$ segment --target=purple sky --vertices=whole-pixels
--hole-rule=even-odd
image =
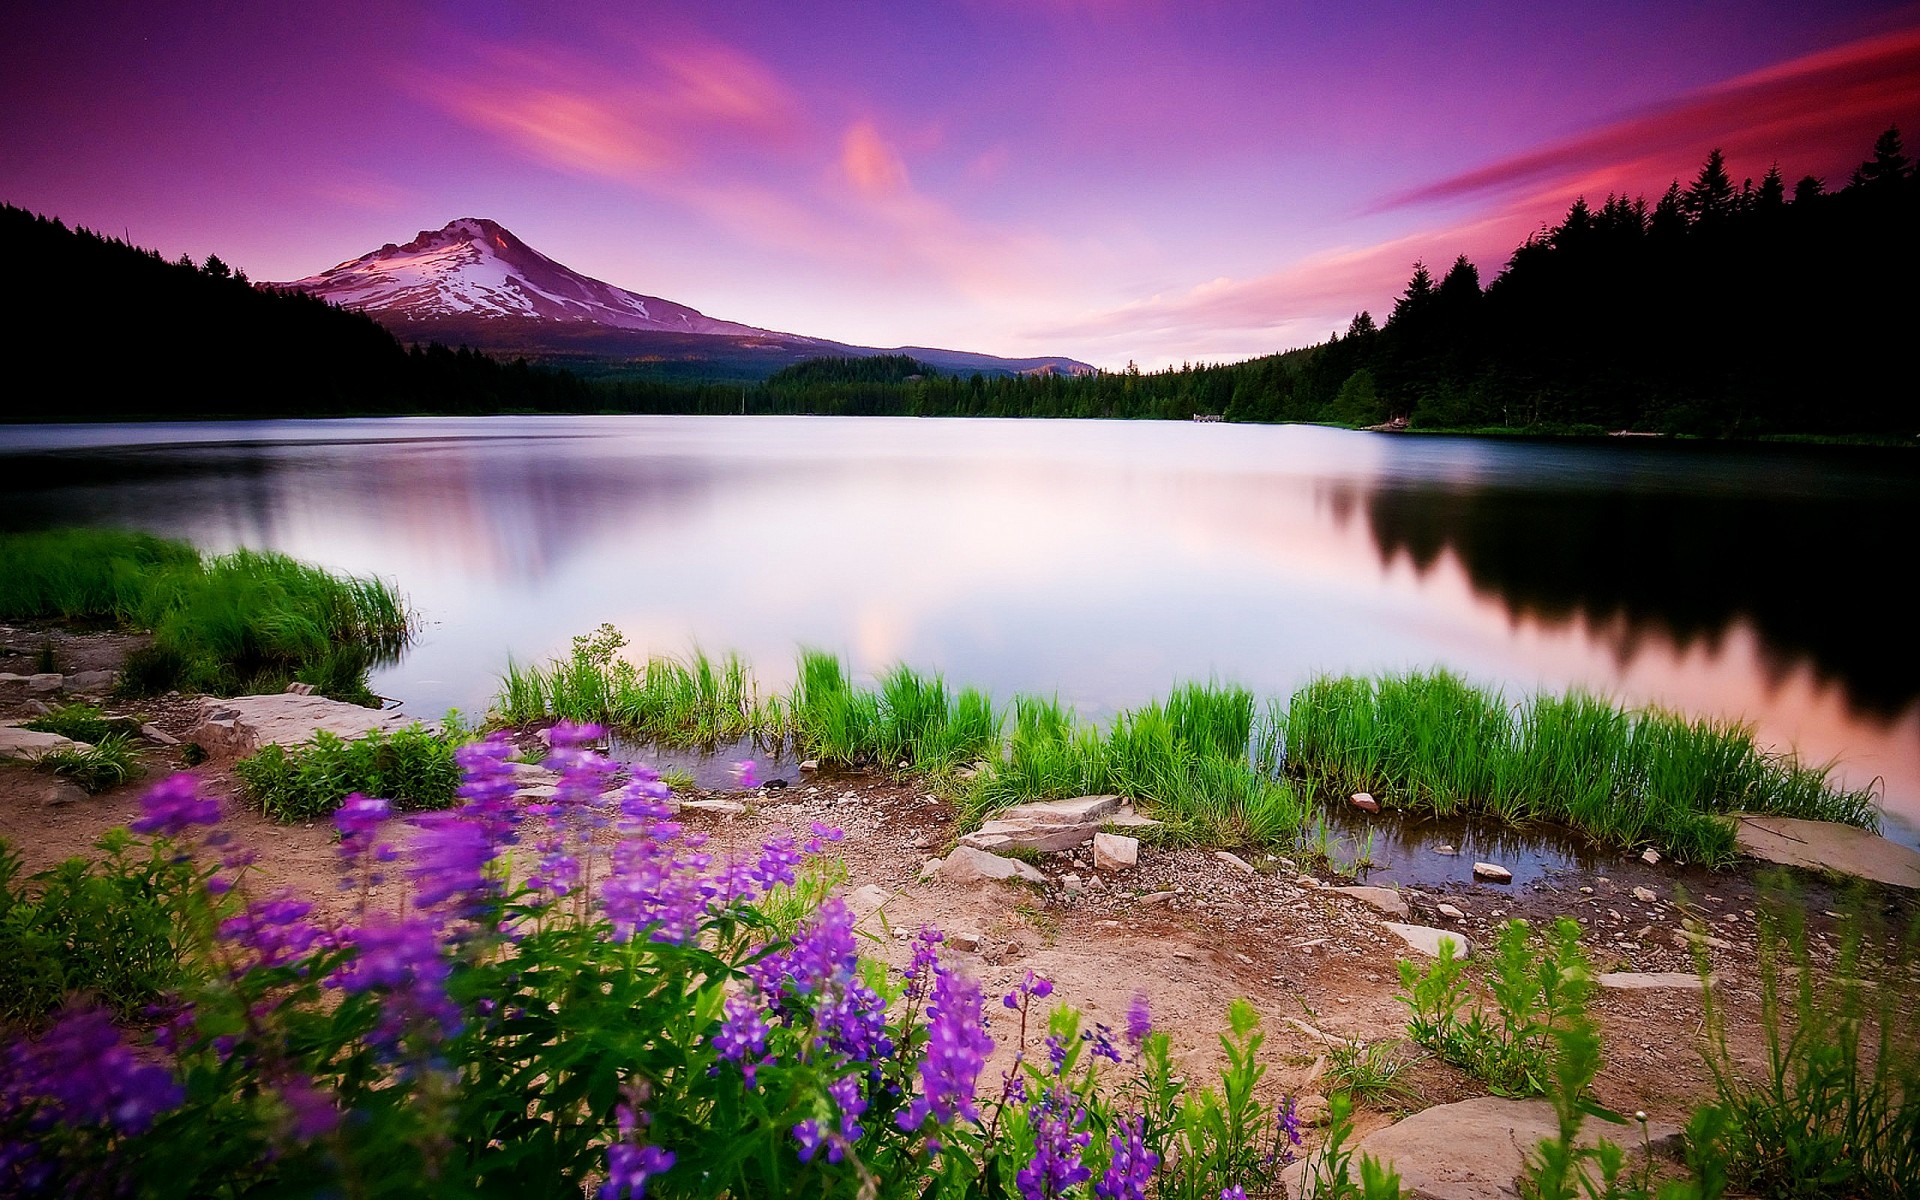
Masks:
[[[1109,367],[1241,358],[1320,340],[1363,307],[1383,316],[1417,258],[1441,267],[1464,251],[1490,279],[1515,244],[1579,193],[1658,192],[1722,145],[1737,181],[1778,161],[1790,180],[1814,172],[1836,187],[1891,121],[1920,144],[1920,4],[1798,3],[1205,4],[1124,0],[929,0],[826,4],[223,3],[106,5],[29,0],[11,15],[0,94],[0,199],[196,259],[214,251],[258,279],[296,279],[459,216],[489,216],[576,270],[730,320],[870,345],[929,344],[1006,354],[1065,353]]]

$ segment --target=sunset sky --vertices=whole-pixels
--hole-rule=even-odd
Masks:
[[[1463,251],[1491,278],[1513,245],[1579,194],[1656,193],[1723,146],[1736,182],[1778,162],[1790,181],[1812,172],[1838,187],[1889,122],[1920,143],[1920,5],[1848,0],[1807,3],[1204,4],[1123,0],[979,0],[809,4],[227,3],[106,5],[31,0],[10,10],[0,104],[0,200],[196,259],[214,251],[261,281],[298,278],[460,216],[489,216],[575,270],[731,320],[869,345],[927,344],[1010,355],[1064,353],[1107,367],[1237,359],[1320,340],[1363,307],[1383,316],[1417,258],[1442,266]]]

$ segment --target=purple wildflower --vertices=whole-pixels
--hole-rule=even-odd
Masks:
[[[295,898],[290,892],[283,892],[266,901],[250,905],[239,914],[222,922],[218,933],[223,940],[240,945],[252,953],[255,965],[262,967],[279,967],[295,962],[323,938],[323,931],[315,924],[305,919],[312,909],[312,904]]]
[[[943,1126],[958,1117],[976,1121],[978,1114],[973,1102],[978,1075],[995,1044],[982,1026],[982,999],[978,983],[953,971],[943,971],[937,974],[927,1012],[927,1042],[920,1066],[921,1092],[896,1116],[896,1123],[903,1132],[921,1128],[930,1117]]]
[[[1159,1164],[1159,1157],[1145,1146],[1143,1140],[1143,1120],[1136,1115],[1123,1121],[1120,1132],[1110,1137],[1111,1157],[1101,1180],[1094,1185],[1094,1193],[1102,1200],[1145,1200],[1147,1186]]]
[[[497,888],[486,876],[486,869],[497,849],[484,821],[468,820],[464,809],[426,814],[413,820],[419,831],[412,848],[408,872],[415,886],[415,905],[426,911],[445,909],[460,916],[473,916]]]
[[[754,871],[755,882],[763,893],[769,891],[778,884],[793,885],[796,880],[794,868],[801,864],[804,858],[792,839],[783,836],[773,838],[764,843],[761,855]]]
[[[1058,1036],[1050,1034],[1044,1039],[1049,1061],[1056,1076],[1062,1073],[1064,1069],[1067,1055],[1067,1049],[1065,1044]]]
[[[719,1057],[739,1064],[746,1084],[753,1087],[759,1058],[765,1051],[769,1028],[762,1016],[760,1003],[746,996],[729,997],[724,1006],[724,1019],[719,1030],[711,1040]]]
[[[842,841],[845,836],[844,830],[826,825],[818,821],[810,823],[811,838],[806,844],[806,851],[810,854],[821,854],[824,848],[824,843],[836,843]]]
[[[1276,1145],[1273,1154],[1269,1158],[1269,1165],[1287,1166],[1298,1159],[1296,1149],[1302,1145],[1302,1128],[1296,1099],[1290,1095],[1278,1109]]]
[[[646,1179],[669,1170],[675,1162],[675,1154],[658,1146],[636,1144],[633,1139],[636,1128],[647,1123],[646,1113],[638,1113],[629,1105],[623,1103],[615,1109],[620,1139],[608,1147],[608,1178],[597,1193],[597,1200],[644,1200]]]
[[[1053,989],[1052,983],[1045,978],[1037,975],[1030,969],[1025,972],[1024,978],[1014,991],[1007,993],[1003,998],[1003,1006],[1009,1009],[1021,1009],[1029,999],[1043,999],[1050,995]]]
[[[513,747],[503,734],[497,734],[484,740],[462,746],[454,752],[463,773],[463,781],[457,793],[463,801],[460,811],[466,819],[481,826],[488,841],[497,845],[510,844],[521,815],[515,796],[518,785],[512,769]]]
[[[1083,1128],[1088,1113],[1066,1089],[1055,1089],[1044,1094],[1032,1108],[1032,1124],[1035,1140],[1035,1154],[1016,1175],[1016,1186],[1025,1200],[1054,1200],[1091,1176],[1091,1169],[1082,1162],[1082,1152],[1091,1140],[1091,1134]]]
[[[31,1112],[30,1124],[107,1125],[131,1135],[145,1131],[158,1116],[181,1104],[185,1092],[163,1067],[138,1065],[107,1012],[95,1007],[66,1007],[52,1026],[37,1043],[13,1046],[7,1067],[0,1069],[0,1119],[23,1109]]]
[[[200,796],[198,780],[193,775],[182,772],[172,776],[150,789],[142,799],[142,816],[130,824],[134,832],[165,837],[176,837],[194,825],[217,825],[221,815],[218,798]]]
[[[1152,1032],[1153,1029],[1147,994],[1139,991],[1133,998],[1126,1013],[1125,1037],[1128,1044],[1137,1052]]]
[[[733,774],[740,788],[747,790],[755,789],[761,785],[757,773],[757,766],[754,760],[748,759],[736,763],[733,769]]]
[[[1222,1189],[1219,1195],[1219,1200],[1248,1200],[1243,1186],[1236,1184],[1230,1187]]]
[[[353,959],[330,976],[327,984],[352,992],[380,991],[388,996],[372,1041],[391,1048],[408,1028],[420,1028],[431,1034],[453,1035],[460,1027],[460,1012],[445,992],[450,969],[433,926],[422,920],[397,920],[382,917],[344,934],[356,952]]]
[[[938,947],[944,940],[943,932],[931,925],[924,925],[915,939],[913,955],[910,963],[903,973],[906,984],[905,994],[909,1002],[918,1001],[925,996],[939,967],[938,956]]]
[[[391,804],[388,800],[370,797],[356,792],[346,797],[334,814],[334,822],[340,836],[339,854],[343,859],[356,860],[370,848],[373,832],[391,816]]]
[[[663,1173],[673,1166],[676,1157],[672,1152],[656,1146],[636,1146],[623,1142],[608,1146],[608,1177],[597,1194],[599,1200],[643,1200],[646,1193],[645,1182],[649,1177]]]
[[[1090,1052],[1096,1057],[1105,1058],[1117,1065],[1122,1062],[1122,1058],[1112,1039],[1112,1029],[1103,1023],[1096,1023],[1093,1029],[1084,1031],[1080,1035],[1082,1041],[1091,1043]]]
[[[712,894],[701,876],[711,862],[710,856],[696,852],[697,841],[685,835],[677,823],[664,819],[667,809],[642,797],[630,795],[621,800],[625,818],[621,839],[612,852],[612,875],[600,889],[600,903],[613,924],[613,939],[623,942],[644,931],[652,941],[681,944],[693,938]]]
[[[341,1114],[332,1096],[316,1087],[310,1078],[296,1076],[280,1083],[280,1096],[288,1111],[290,1136],[297,1142],[306,1143],[332,1133],[341,1122]]]

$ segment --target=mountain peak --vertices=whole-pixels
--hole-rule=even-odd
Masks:
[[[685,305],[627,290],[578,273],[533,249],[495,220],[471,216],[454,219],[438,230],[422,230],[407,244],[391,244],[307,278],[274,286],[303,291],[372,316],[407,340],[441,336],[481,348],[502,348],[514,353],[559,352],[574,361],[585,346],[600,346],[619,360],[704,361],[732,354],[781,366],[814,355],[909,353],[944,370],[1015,372],[1042,370],[1079,374],[1093,371],[1089,365],[1065,358],[1002,359],[992,355],[914,347],[885,350],[772,331],[711,318]]]
[[[495,220],[463,216],[436,230],[423,230],[406,245],[386,244],[377,250],[310,277],[280,285],[311,293],[394,324],[456,317],[533,319],[604,326],[613,328],[699,334],[755,335],[764,332],[741,324],[712,319],[684,305],[632,292],[578,273],[540,254]]]

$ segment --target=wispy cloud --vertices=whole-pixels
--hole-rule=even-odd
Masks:
[[[1920,109],[1920,27],[1911,27],[1800,57],[1723,82],[1575,138],[1520,154],[1387,198],[1379,210],[1531,190],[1571,194],[1587,182],[1621,192],[1656,189],[1679,173],[1676,164],[1694,165],[1712,147],[1724,148],[1732,158],[1766,163],[1777,159],[1792,170],[1833,169],[1832,164],[1863,158],[1871,137],[1883,126]]]
[[[981,302],[1042,288],[1061,257],[1047,238],[977,220],[914,185],[905,155],[874,113],[831,124],[777,74],[740,51],[708,41],[659,43],[633,49],[644,71],[552,47],[473,46],[464,67],[424,76],[414,84],[421,95],[454,118],[500,138],[527,156],[562,169],[614,181],[667,201],[743,240],[857,270],[878,281],[914,278]]]
[[[416,92],[454,118],[497,135],[532,157],[563,169],[639,183],[651,174],[681,170],[696,159],[703,144],[719,136],[735,141],[774,141],[793,136],[798,121],[796,100],[771,71],[745,54],[708,41],[681,41],[627,46],[618,65],[556,46],[473,45],[460,68],[425,73],[409,81]]]

